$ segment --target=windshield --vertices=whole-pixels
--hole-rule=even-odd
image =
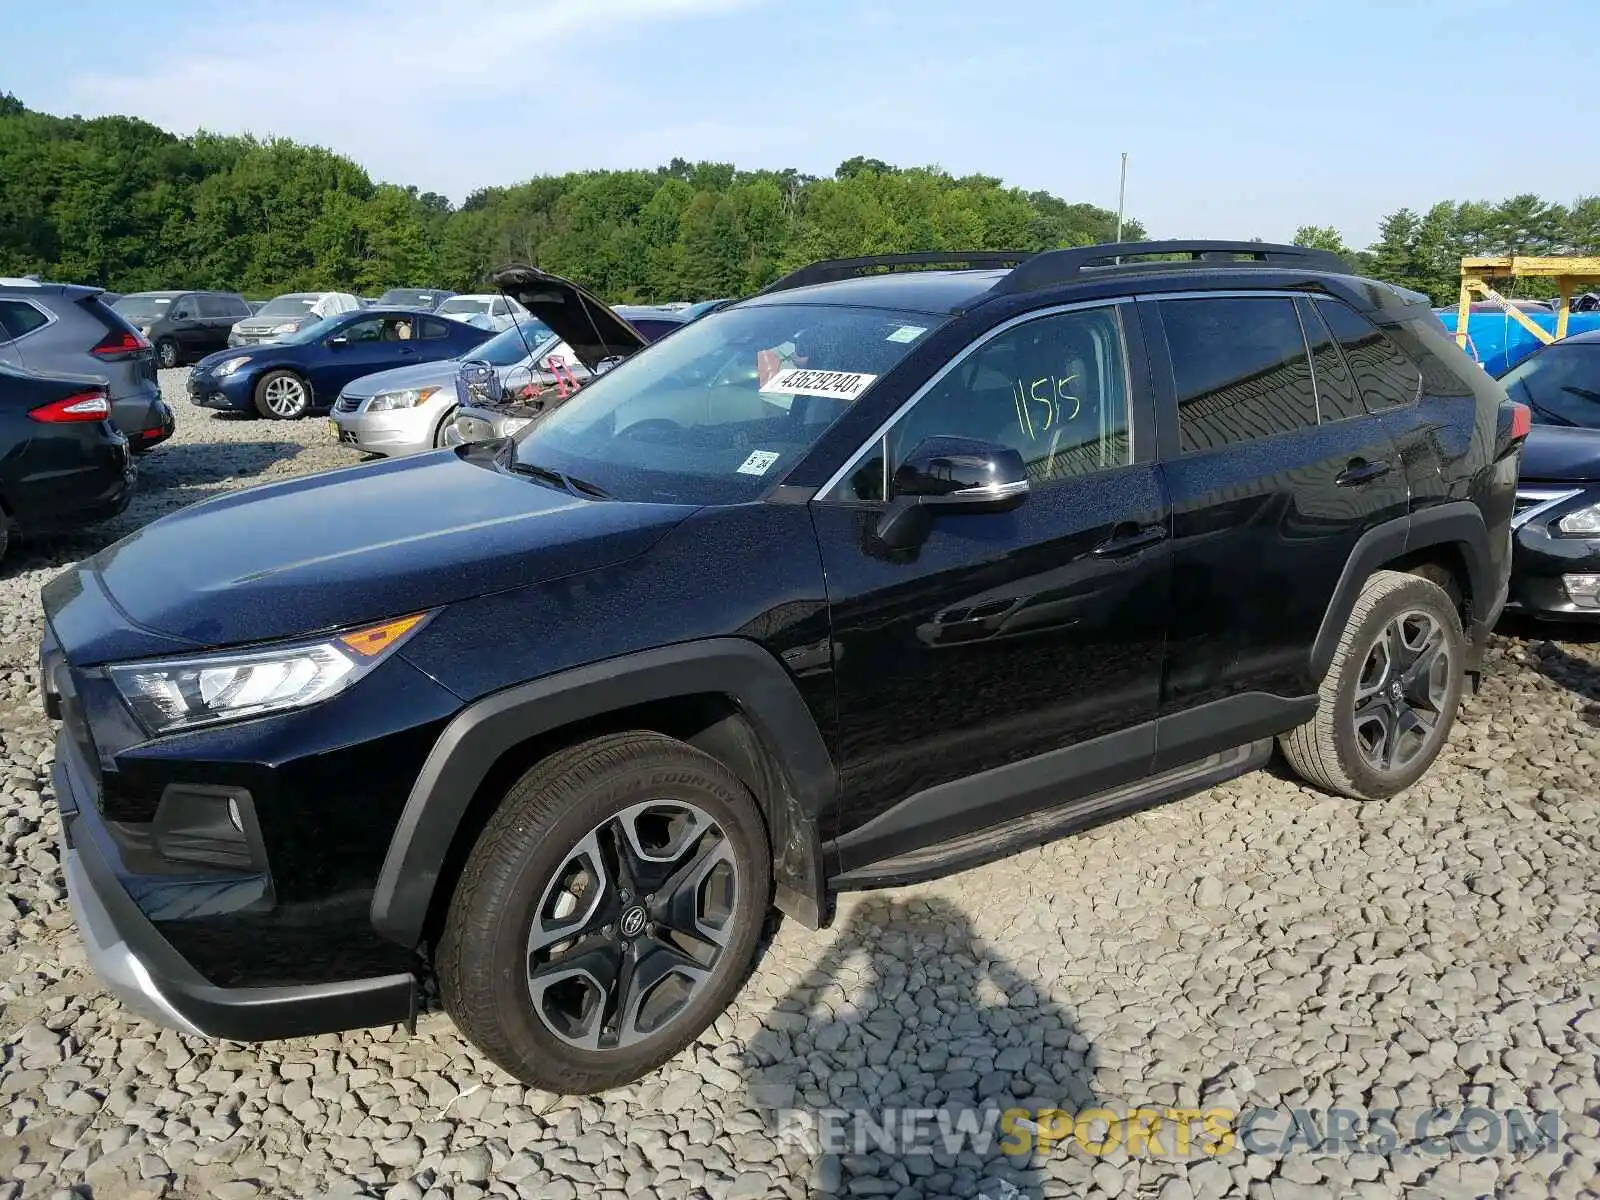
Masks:
[[[476,361],[484,361],[496,367],[512,366],[521,362],[556,335],[545,325],[538,320],[527,320],[502,332],[466,353],[463,357]]]
[[[449,300],[439,307],[438,312],[447,315],[457,313],[471,314],[478,313],[488,313],[491,303],[490,299],[482,299],[457,297]]]
[[[257,311],[256,315],[262,317],[298,317],[307,314],[318,301],[318,294],[291,294],[277,297],[269,301]]]
[[[795,465],[827,428],[943,318],[926,314],[848,307],[774,304],[724,310],[687,326],[598,379],[519,436],[514,455],[517,465],[552,469],[594,485],[618,499],[695,504],[735,503],[753,499]]]
[[[1535,424],[1600,429],[1600,343],[1570,343],[1551,347],[1528,357],[1500,378],[1513,399],[1527,403]]]
[[[409,306],[430,307],[439,296],[438,292],[419,289],[391,289],[378,298],[377,306]]]
[[[328,320],[313,315],[307,324],[296,330],[276,337],[276,343],[282,345],[300,345],[335,336],[341,327],[331,326]]]
[[[131,295],[120,298],[111,307],[129,321],[136,323],[157,320],[164,316],[172,301],[171,297],[159,296]]]

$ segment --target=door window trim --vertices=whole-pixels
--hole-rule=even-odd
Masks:
[[[1135,297],[1121,296],[1054,305],[1031,310],[1008,319],[984,331],[949,359],[907,398],[816,491],[816,502],[856,505],[881,505],[885,501],[864,501],[836,492],[849,479],[862,459],[879,446],[890,431],[922,398],[971,355],[999,336],[1025,324],[1064,313],[1131,306]],[[1130,307],[1117,312],[1124,366],[1124,399],[1129,452],[1129,465],[1140,463],[1140,445],[1136,437],[1135,397],[1139,390],[1134,382],[1135,367],[1130,350],[1129,320],[1134,310]]]
[[[19,334],[11,334],[8,326],[0,322],[0,344],[15,345],[27,338],[44,331],[59,320],[58,316],[48,308],[28,297],[9,295],[0,295],[0,301],[10,302],[27,306],[45,317],[45,322]]]

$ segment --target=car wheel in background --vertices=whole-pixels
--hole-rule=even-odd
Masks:
[[[770,853],[763,820],[749,792],[721,762],[679,741],[644,730],[598,737],[556,753],[530,769],[510,790],[476,841],[452,898],[436,959],[444,1005],[461,1030],[490,1057],[523,1083],[561,1094],[585,1094],[634,1081],[671,1058],[709,1026],[731,1001],[752,966],[770,902]]]
[[[1449,734],[1458,709],[1463,683],[1465,637],[1456,603],[1438,584],[1413,574],[1379,570],[1365,583],[1320,689],[1317,713],[1310,722],[1280,737],[1279,743],[1291,767],[1305,780],[1332,792],[1362,800],[1389,797],[1414,784],[1433,763]]]
[[[454,428],[454,423],[458,407],[452,406],[443,416],[436,427],[433,440],[434,448],[440,448],[457,443],[448,439]]]
[[[175,342],[170,339],[163,338],[156,345],[157,360],[160,367],[169,369],[177,366],[179,362],[178,348]]]
[[[269,419],[292,420],[304,416],[311,406],[311,391],[305,380],[293,371],[280,369],[267,372],[258,382],[255,389],[255,407],[260,415]]]

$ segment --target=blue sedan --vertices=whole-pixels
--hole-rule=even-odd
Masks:
[[[363,309],[318,322],[277,342],[216,352],[200,360],[189,374],[188,391],[191,402],[200,407],[254,413],[270,419],[291,420],[331,406],[345,385],[362,376],[398,367],[461,356],[493,335],[493,331],[407,309]]]

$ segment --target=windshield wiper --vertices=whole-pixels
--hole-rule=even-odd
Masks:
[[[1570,419],[1559,413],[1533,400],[1530,394],[1524,392],[1528,406],[1534,411],[1547,418],[1559,426],[1572,427],[1579,427],[1579,423]]]
[[[582,498],[597,499],[611,499],[611,494],[596,485],[550,468],[520,462],[513,457],[507,463],[507,469],[512,473],[538,479]]]
[[[1591,401],[1600,401],[1600,392],[1586,388],[1571,384],[1562,386],[1562,390]]]

